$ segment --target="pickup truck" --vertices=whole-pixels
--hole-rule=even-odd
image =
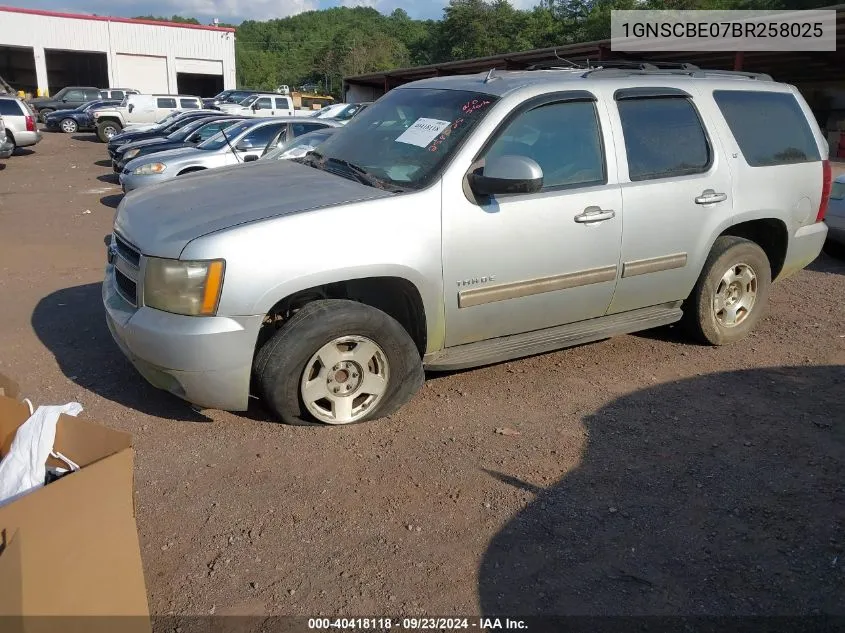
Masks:
[[[124,128],[134,123],[154,123],[173,111],[184,109],[200,109],[204,106],[200,98],[188,95],[160,95],[129,94],[119,107],[99,110],[94,113],[94,123],[97,137],[101,142],[106,143]]]

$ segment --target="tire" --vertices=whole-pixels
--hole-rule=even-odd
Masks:
[[[17,149],[17,147],[15,139],[10,130],[6,130],[6,139],[11,143],[13,147],[12,150],[13,155]]]
[[[716,240],[706,261],[700,276],[690,296],[685,303],[683,322],[688,334],[702,343],[717,346],[733,343],[746,337],[754,328],[761,318],[766,306],[771,285],[771,267],[765,252],[755,243],[749,240],[732,236],[722,236]]]
[[[107,143],[111,138],[122,130],[122,126],[117,122],[108,120],[97,123],[96,133],[99,140],[104,143]]]
[[[78,132],[79,128],[78,124],[73,119],[67,118],[60,121],[60,127],[64,133],[71,134]]]
[[[318,423],[333,424],[361,423],[390,415],[411,399],[423,384],[424,374],[419,349],[404,328],[394,319],[382,311],[351,300],[318,300],[307,304],[300,310],[260,348],[255,358],[254,372],[258,389],[265,403],[283,423],[297,425]],[[353,346],[346,356],[331,357],[337,350],[336,341],[348,342]],[[325,393],[327,397],[308,405],[305,396],[309,384],[313,386],[309,400]],[[329,366],[316,359],[318,354],[337,364]],[[345,388],[352,389],[349,395],[330,396]],[[369,381],[374,391],[381,389],[380,395],[374,397],[366,386]],[[386,379],[383,383],[377,379],[379,373]]]
[[[39,117],[42,123],[46,123],[46,117],[50,114],[55,111],[54,109],[50,108],[44,108],[38,112]]]

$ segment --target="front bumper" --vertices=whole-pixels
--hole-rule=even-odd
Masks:
[[[783,267],[778,279],[783,279],[790,276],[803,269],[811,263],[820,255],[828,234],[828,228],[824,221],[799,228],[791,237]]]
[[[845,217],[835,216],[829,214],[826,218],[825,221],[828,226],[828,233],[827,238],[830,242],[845,246]]]
[[[146,307],[135,308],[115,291],[114,266],[107,265],[102,291],[107,324],[114,340],[123,353],[148,382],[202,408],[236,411],[245,411],[248,406],[252,361],[257,335],[263,320],[263,316],[229,317],[195,317],[176,315]]]
[[[130,173],[126,173],[122,170],[119,176],[119,181],[122,187],[123,192],[127,193],[134,190],[167,181],[171,178],[167,173],[147,175],[137,175]]]

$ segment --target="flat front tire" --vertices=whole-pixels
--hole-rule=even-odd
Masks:
[[[717,346],[736,342],[746,337],[758,323],[767,304],[771,281],[771,267],[767,256],[760,246],[749,240],[733,236],[722,236],[716,240],[706,261],[698,281],[684,307],[684,324],[687,330],[694,338],[703,343]]]
[[[111,121],[102,121],[97,126],[97,134],[98,138],[101,142],[106,143],[114,136],[120,132],[122,128],[118,123]]]
[[[256,355],[254,369],[257,385],[265,403],[282,422],[296,425],[316,423],[339,425],[369,421],[390,415],[412,398],[425,381],[419,349],[401,324],[381,310],[351,300],[318,300],[305,305],[266,342]]]

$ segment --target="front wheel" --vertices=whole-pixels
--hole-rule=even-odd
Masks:
[[[121,131],[122,127],[119,123],[109,120],[100,122],[97,126],[97,135],[99,140],[104,143],[107,143],[110,139]]]
[[[54,112],[56,110],[49,108],[45,108],[41,110],[40,110],[38,114],[42,123],[46,123],[46,119],[48,115]]]
[[[67,118],[62,120],[60,127],[64,133],[72,134],[78,132],[78,124],[73,119]]]
[[[760,246],[749,240],[732,236],[721,236],[715,241],[698,281],[684,307],[684,323],[689,333],[700,342],[717,346],[732,343],[746,337],[758,323],[767,302],[771,281],[771,270],[768,258]]]
[[[364,422],[390,415],[409,400],[423,384],[424,376],[419,350],[405,329],[393,318],[380,310],[350,300],[320,300],[306,304],[257,352],[254,366],[257,383],[264,401],[283,423],[293,424],[322,423],[336,425]]]

